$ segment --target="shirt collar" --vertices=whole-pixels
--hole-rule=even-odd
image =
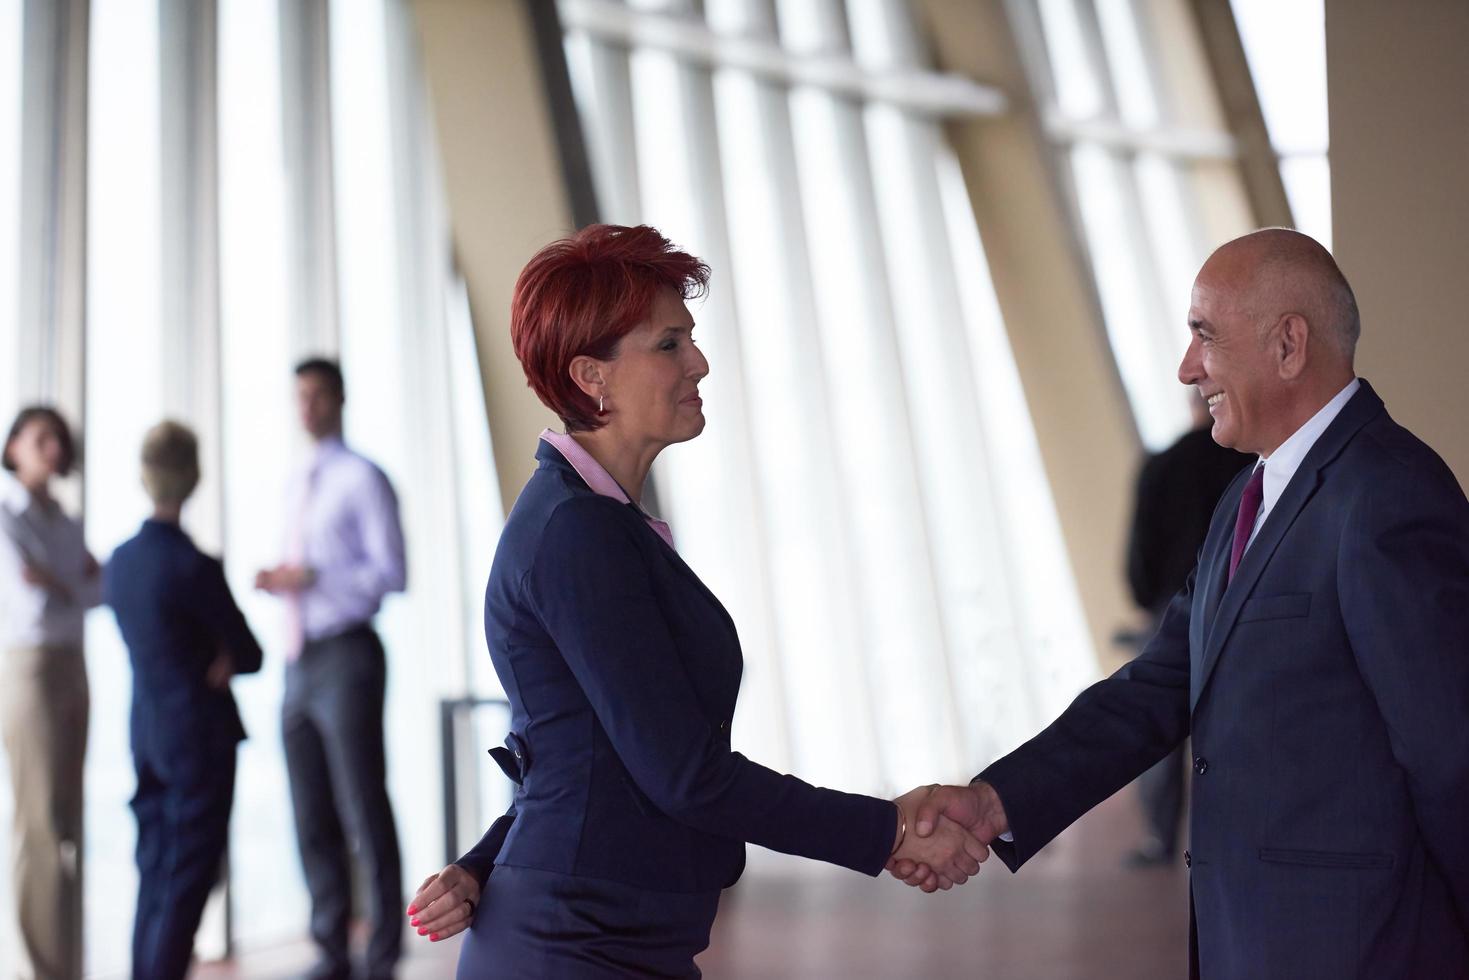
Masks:
[[[1280,496],[1314,445],[1361,386],[1360,380],[1354,377],[1345,387],[1273,452],[1269,457],[1260,457],[1265,466],[1263,488],[1262,512],[1268,510]]]
[[[674,545],[670,527],[667,523],[652,516],[632,501],[617,481],[570,435],[556,432],[548,428],[540,434],[540,439],[553,447],[561,454],[593,492],[634,507],[654,531],[673,549]]]

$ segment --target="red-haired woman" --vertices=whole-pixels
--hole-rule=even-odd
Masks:
[[[512,706],[512,732],[495,756],[518,786],[512,808],[467,855],[423,883],[408,910],[412,923],[432,940],[471,930],[460,956],[459,977],[512,974],[518,977],[699,976],[693,957],[706,947],[720,892],[739,878],[746,841],[876,875],[890,858],[924,849],[950,885],[976,872],[987,851],[952,824],[926,840],[906,831],[915,802],[927,789],[890,801],[818,788],[758,765],[730,749],[730,728],[743,666],[735,627],[721,604],[677,554],[669,528],[639,506],[649,468],[664,447],[697,437],[706,425],[698,385],[708,372],[685,300],[704,292],[710,270],[650,227],[591,226],[538,252],[519,276],[512,305],[512,341],[532,389],[564,422],[567,433],[542,432],[536,470],[507,518],[488,583],[485,614],[488,649]]]

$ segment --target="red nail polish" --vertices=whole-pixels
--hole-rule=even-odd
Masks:
[[[427,934],[427,928],[418,928],[418,935],[422,936]]]
[[[429,937],[431,941],[438,941],[440,937],[438,934],[433,934]]]
[[[416,927],[420,925],[420,921],[417,917],[410,919],[410,926]]]
[[[407,909],[407,913],[411,916],[416,915],[417,910],[415,905],[410,905]]]

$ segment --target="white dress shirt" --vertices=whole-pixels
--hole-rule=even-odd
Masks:
[[[85,611],[101,601],[101,576],[94,571],[88,575],[88,556],[80,523],[67,515],[56,502],[39,503],[10,473],[0,474],[0,649],[46,646],[81,647]],[[23,569],[26,564],[45,570],[63,586],[69,595],[60,595],[23,579]]]
[[[347,448],[339,438],[328,438],[317,445],[308,462],[295,474],[289,494],[288,561],[304,563],[314,574],[313,584],[300,595],[301,628],[307,641],[325,638],[370,622],[387,594],[402,591],[406,585],[405,544],[399,520],[398,501],[389,480],[374,463]]]
[[[1261,457],[1259,461],[1265,465],[1261,505],[1246,550],[1258,534],[1266,519],[1313,446],[1361,386],[1360,381],[1354,377],[1345,387],[1273,452],[1267,457]]]

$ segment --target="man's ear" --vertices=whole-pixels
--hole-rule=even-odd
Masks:
[[[568,367],[568,374],[575,385],[586,395],[594,401],[605,393],[604,362],[586,355],[578,355],[572,359]]]
[[[1311,341],[1311,328],[1305,317],[1297,313],[1287,313],[1281,317],[1277,324],[1273,352],[1277,360],[1279,375],[1284,380],[1295,380],[1304,372]]]

